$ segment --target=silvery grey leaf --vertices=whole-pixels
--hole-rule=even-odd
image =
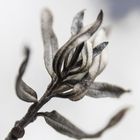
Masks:
[[[103,50],[108,44],[108,42],[104,42],[102,43],[101,43],[94,48],[93,49],[93,58],[100,54]]]
[[[108,42],[104,42],[102,43],[101,43],[93,48],[93,55],[95,55],[93,60],[92,64],[89,69],[89,73],[93,80],[95,79],[97,75],[98,75],[103,71],[107,64],[107,47],[106,47],[108,44]]]
[[[23,80],[19,79],[17,82],[16,87],[16,92],[18,97],[22,100],[28,102],[37,102],[37,95],[35,91],[26,84]]]
[[[93,62],[89,70],[89,74],[90,74],[93,80],[104,70],[107,64],[108,60],[108,56],[107,53],[108,55],[107,47],[101,52],[102,53],[95,57],[95,59],[93,61]],[[93,48],[95,48],[95,46],[96,46],[102,43],[102,42],[106,42],[107,38],[106,34],[106,30],[103,28],[101,29],[100,29],[98,33],[97,33],[95,37],[92,37],[89,39],[92,43],[93,41]]]
[[[103,18],[103,12],[101,11],[98,16],[95,22],[91,25],[84,29],[82,30],[84,31],[82,31],[76,35],[71,37],[57,52],[54,58],[53,63],[53,68],[54,72],[58,75],[61,75],[61,68],[63,61],[66,57],[70,51],[72,47],[76,47],[79,44],[85,41],[90,38],[90,36],[94,34],[100,26],[102,22]]]
[[[83,26],[83,22],[84,14],[85,10],[81,10],[83,11],[78,12],[74,18],[73,19],[71,29],[71,34],[74,35],[75,35],[80,32]]]
[[[60,133],[76,139],[91,138],[98,138],[102,136],[107,130],[117,125],[124,117],[128,110],[128,108],[125,108],[121,110],[112,117],[105,127],[104,127],[100,130],[93,134],[88,134],[84,132],[78,128],[68,120],[57,112],[55,111],[43,113],[42,114],[48,124],[54,128],[54,129]]]
[[[27,102],[37,102],[37,96],[36,92],[25,83],[22,79],[22,77],[26,69],[27,64],[29,59],[30,50],[27,48],[25,48],[25,54],[26,56],[20,67],[18,77],[17,75],[16,86],[16,93],[18,97],[22,100],[26,101]]]
[[[47,123],[57,131],[60,133],[68,136],[71,137],[78,139],[84,138],[86,135],[87,134],[78,128],[68,120],[57,112],[55,111],[53,111],[49,113],[47,111],[44,115],[44,117]]]
[[[51,76],[52,77],[54,77],[54,74],[52,66],[53,59],[58,49],[58,43],[57,38],[54,32],[52,27],[53,25],[53,18],[52,14],[48,9],[44,9],[42,13],[41,20],[41,27],[43,40],[44,46],[44,57],[45,65],[47,70]]]
[[[121,87],[113,85],[106,83],[101,83],[96,82],[92,83],[88,89],[87,95],[91,97],[98,98],[110,97],[114,98],[118,98],[122,95],[127,92],[130,92],[130,90],[126,90]]]

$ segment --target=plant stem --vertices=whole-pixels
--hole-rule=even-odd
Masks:
[[[51,93],[52,93],[53,89],[57,86],[58,80],[56,80],[56,82],[55,80],[47,90],[43,96],[41,97],[39,101],[31,105],[28,110],[24,117],[20,120],[16,122],[14,126],[11,130],[8,135],[5,139],[6,140],[18,140],[18,139],[23,137],[24,135],[24,128],[29,124],[34,121],[35,121],[37,112],[38,112],[40,108],[50,100],[53,96]]]

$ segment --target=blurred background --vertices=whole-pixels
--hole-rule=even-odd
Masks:
[[[49,7],[54,14],[54,29],[59,41],[60,47],[70,36],[70,28],[73,17],[80,9],[87,9],[85,15],[85,25],[95,20],[100,10],[103,9],[104,13],[104,25],[110,25],[112,29],[109,41],[109,63],[105,71],[95,80],[98,81],[111,83],[133,90],[130,94],[125,95],[119,99],[112,99],[108,98],[100,99],[95,99],[88,97],[86,97],[77,102],[72,102],[68,100],[58,99],[53,99],[41,109],[47,111],[56,110],[65,116],[79,127],[87,132],[95,132],[105,125],[111,116],[118,110],[125,106],[131,106],[131,109],[127,115],[121,123],[112,129],[106,132],[99,140],[120,140],[124,139],[131,140],[136,140],[140,138],[140,132],[139,134],[140,126],[139,124],[140,120],[140,91],[139,87],[140,79],[140,53],[140,38],[139,40],[140,32],[140,0],[70,0],[72,1],[61,0],[0,0],[0,112],[0,139],[4,139],[16,120],[20,119],[26,112],[30,104],[22,101],[17,98],[15,94],[15,80],[18,70],[20,64],[23,59],[23,51],[24,45],[28,44],[32,51],[31,58],[24,79],[38,94],[39,97],[41,97],[50,81],[50,78],[45,68],[43,58],[43,46],[40,28],[40,16],[41,10],[45,7]],[[38,118],[37,121],[29,125],[26,129],[26,133],[23,140],[27,140],[48,139],[53,140],[57,139],[66,140],[71,140],[71,138],[62,135],[56,132],[44,122],[43,118]]]

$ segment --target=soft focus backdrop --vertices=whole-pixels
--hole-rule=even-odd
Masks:
[[[131,109],[127,115],[121,123],[103,135],[99,140],[138,140],[140,137],[139,129],[140,130],[140,85],[140,37],[140,0],[69,0],[71,1],[62,0],[0,0],[0,139],[4,139],[16,120],[20,119],[26,112],[30,104],[24,102],[18,99],[15,94],[15,80],[19,66],[23,58],[22,52],[25,44],[29,44],[32,51],[30,62],[27,70],[24,79],[31,87],[37,91],[39,97],[43,94],[50,80],[50,78],[45,69],[43,58],[43,46],[40,28],[40,16],[41,10],[45,7],[49,7],[54,14],[54,28],[59,41],[60,47],[70,36],[70,27],[73,16],[81,9],[87,9],[85,16],[85,25],[95,20],[100,9],[103,9],[104,13],[104,25],[110,25],[112,29],[109,46],[109,64],[105,70],[95,81],[103,81],[119,85],[133,90],[131,94],[125,95],[118,100],[109,98],[101,99],[95,99],[87,97],[77,102],[72,102],[68,100],[56,99],[51,100],[43,109],[51,111],[55,109],[77,125],[82,129],[88,132],[95,132],[103,126],[116,111],[125,106],[131,106]],[[32,140],[45,139],[54,140],[58,139],[65,140],[71,140],[71,138],[62,135],[56,132],[44,122],[43,118],[38,118],[36,122],[27,126],[25,136],[22,140]]]

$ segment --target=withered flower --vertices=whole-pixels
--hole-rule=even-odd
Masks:
[[[24,135],[25,131],[24,129],[27,125],[36,120],[37,117],[42,116],[44,117],[45,121],[57,131],[65,135],[72,137],[76,139],[89,138],[98,138],[107,130],[119,123],[129,108],[125,108],[121,110],[111,118],[107,125],[97,132],[93,134],[88,134],[77,127],[64,117],[54,110],[50,112],[39,112],[40,108],[50,100],[51,98],[56,97],[69,99],[75,101],[82,99],[85,95],[96,98],[110,97],[117,98],[121,96],[124,93],[129,91],[117,86],[111,84],[95,82],[96,77],[103,71],[107,64],[107,49],[108,41],[107,39],[108,31],[106,27],[100,27],[102,23],[103,19],[103,11],[101,10],[95,22],[89,25],[85,26],[83,25],[83,21],[85,10],[78,12],[75,16],[72,22],[71,29],[71,36],[69,40],[60,48],[59,47],[57,39],[52,27],[53,25],[53,17],[51,12],[47,9],[42,11],[41,20],[41,27],[44,46],[44,59],[46,68],[51,77],[51,82],[46,91],[40,99],[39,101],[37,98],[37,93],[24,82],[22,78],[26,69],[29,59],[30,51],[27,47],[25,50],[25,58],[20,67],[16,82],[16,93],[19,98],[24,101],[29,102],[35,102],[30,107],[28,111],[24,117],[20,120],[16,122],[14,126],[5,140],[16,140]]]
[[[103,20],[103,11],[101,10],[95,22],[87,26],[83,27],[83,21],[85,9],[77,13],[72,22],[71,31],[71,36],[69,40],[58,50],[58,44],[56,36],[52,28],[53,20],[52,13],[46,8],[42,13],[41,21],[42,29],[42,33],[44,45],[44,59],[46,68],[54,81],[58,81],[59,85],[54,90],[52,94],[58,97],[68,98],[74,101],[78,100],[82,98],[86,95],[93,97],[120,97],[126,90],[116,86],[104,83],[98,83],[94,82],[95,78],[103,71],[106,66],[107,62],[107,48],[108,43],[107,38],[107,29],[104,27],[100,28]],[[95,33],[99,28],[99,30],[95,35]]]

